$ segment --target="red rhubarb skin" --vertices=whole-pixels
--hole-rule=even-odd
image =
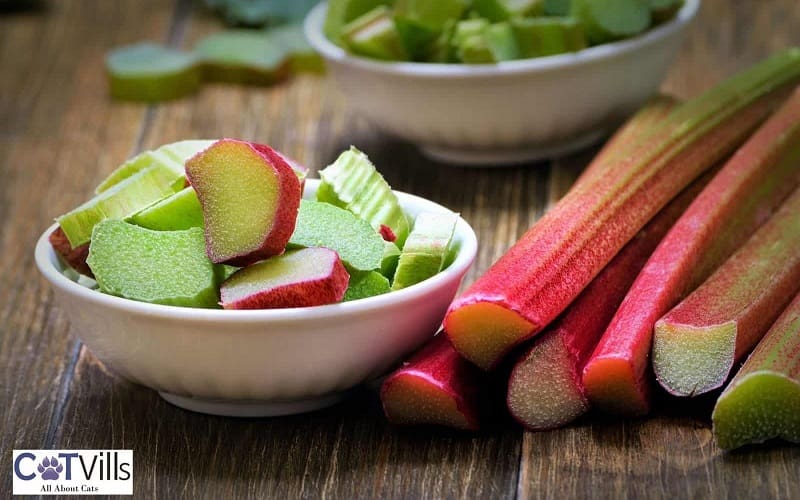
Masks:
[[[390,413],[388,401],[392,394],[392,387],[407,377],[413,378],[434,388],[453,400],[460,415],[466,423],[465,430],[477,431],[480,426],[479,390],[481,373],[477,368],[460,356],[444,334],[440,333],[433,338],[397,370],[387,377],[381,387],[380,395],[386,417],[391,422],[396,424],[411,425],[424,422],[416,422],[398,419]]]
[[[776,213],[729,259],[703,284],[659,321],[669,325],[685,325],[699,328],[715,326],[734,321],[736,328],[736,344],[732,366],[753,348],[800,288],[800,187],[784,203]],[[769,259],[773,265],[764,265]],[[670,388],[662,383],[670,393]]]
[[[763,224],[800,182],[800,97],[800,91],[796,93],[742,146],[685,212],[654,252],[632,286],[601,339],[584,370],[584,379],[593,378],[598,385],[626,383],[625,393],[638,395],[637,399],[619,404],[615,408],[629,407],[632,413],[648,412],[652,383],[649,360],[655,322],[701,283]],[[628,365],[635,378],[629,381],[610,379],[595,362],[615,359]],[[609,412],[613,409],[603,407],[602,399],[594,396],[590,387],[587,394],[592,403]]]
[[[266,309],[304,307],[323,305],[341,302],[344,296],[349,283],[349,274],[336,253],[330,249],[332,256],[330,270],[325,276],[289,284],[260,291],[239,299],[233,299],[227,296],[224,282],[220,289],[221,300],[220,305],[225,309]]]
[[[447,320],[459,308],[483,302],[495,304],[512,311],[532,324],[534,328],[511,344],[503,346],[503,350],[489,367],[494,368],[516,345],[536,335],[562,312],[621,249],[667,202],[707,169],[724,158],[752,132],[786,95],[783,90],[769,93],[722,122],[676,154],[674,150],[679,146],[679,127],[661,127],[667,136],[664,147],[655,153],[646,141],[621,158],[606,165],[604,175],[597,173],[585,182],[577,184],[558,204],[521,237],[519,241],[450,306],[444,324],[446,332],[458,349],[458,333]],[[646,168],[635,168],[644,157],[651,158]],[[470,352],[460,352],[469,360]]]
[[[277,205],[271,228],[264,235],[261,245],[255,249],[235,255],[216,255],[212,242],[208,240],[208,232],[206,232],[206,243],[209,259],[216,263],[223,263],[239,267],[243,267],[283,252],[294,231],[302,192],[301,184],[294,171],[281,154],[266,145],[253,143],[226,138],[214,143],[206,150],[197,154],[187,162],[187,177],[192,185],[197,184],[192,175],[192,169],[188,167],[191,163],[202,161],[202,155],[212,148],[225,144],[236,144],[245,146],[264,160],[265,167],[274,170],[279,186],[278,191],[280,195],[277,201]],[[202,206],[204,203],[202,192],[198,189],[198,197]]]
[[[581,376],[583,367],[635,278],[653,251],[675,222],[711,179],[715,171],[710,171],[695,181],[655,216],[611,261],[567,309],[542,335],[556,335],[570,354],[568,371],[574,374],[571,382],[580,394],[585,394]],[[532,346],[514,366],[509,379],[509,388],[519,380],[526,368],[525,362],[537,348],[538,343]],[[537,430],[547,429],[525,421],[506,400],[512,416],[526,428]],[[565,425],[581,415],[570,415],[553,427]],[[529,365],[527,369],[537,369]]]
[[[60,227],[57,227],[48,237],[49,242],[58,255],[73,269],[81,274],[91,277],[95,277],[86,262],[89,252],[89,243],[82,244],[77,247],[73,248],[70,243],[66,235]]]

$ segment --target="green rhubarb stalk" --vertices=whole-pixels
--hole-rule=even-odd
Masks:
[[[720,172],[675,225],[650,258],[605,332],[594,354],[584,369],[584,383],[593,406],[610,413],[643,414],[649,410],[650,376],[650,353],[655,322],[698,286],[754,233],[800,183],[800,170],[796,167],[800,158],[800,91],[796,93],[728,160]]]
[[[445,319],[445,330],[459,353],[485,369],[491,369],[516,345],[538,333],[562,312],[626,243],[671,199],[694,179],[732,152],[786,96],[790,85],[800,80],[800,48],[784,51],[735,76],[708,92],[679,106],[635,144],[625,148],[625,153],[601,162],[601,174],[577,185],[547,214],[541,219],[495,264],[452,304]]]
[[[713,433],[718,445],[724,449],[732,449],[751,443],[758,443],[774,438],[779,438],[800,444],[800,294],[798,294],[764,337],[717,401],[712,415]]]
[[[657,380],[669,393],[680,396],[694,396],[708,392],[722,386],[736,363],[753,348],[800,287],[800,187],[783,203],[778,211],[729,259],[702,285],[656,323],[653,345],[653,367]]]

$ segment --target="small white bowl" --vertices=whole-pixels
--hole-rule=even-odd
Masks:
[[[180,407],[199,412],[235,416],[273,416],[311,411],[337,402],[346,390],[380,375],[435,333],[477,251],[477,239],[471,227],[460,217],[455,232],[456,255],[452,263],[438,275],[400,291],[351,302],[304,308],[264,310],[209,310],[150,304],[112,296],[85,287],[64,276],[62,265],[48,241],[52,226],[39,238],[34,255],[39,270],[52,285],[58,303],[68,317],[73,331],[106,365],[126,379],[157,390],[164,399]],[[403,210],[413,216],[423,211],[447,211],[443,206],[415,196],[397,192]],[[320,181],[308,179],[304,196],[313,198]]]
[[[351,107],[379,128],[398,137],[416,143],[428,156],[450,163],[487,166],[523,162],[552,157],[585,147],[603,137],[656,92],[679,48],[683,34],[699,8],[699,0],[686,0],[685,4],[673,19],[634,38],[589,48],[574,53],[484,65],[384,62],[352,55],[328,40],[322,31],[327,7],[324,3],[314,8],[305,19],[305,33],[310,43],[325,59],[330,72],[347,98]]]

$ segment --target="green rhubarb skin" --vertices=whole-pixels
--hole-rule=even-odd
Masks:
[[[398,290],[420,282],[439,273],[445,264],[450,246],[458,219],[458,215],[451,213],[430,213],[424,212],[419,215],[400,255],[392,285],[392,290]]]
[[[571,0],[571,6],[570,15],[578,19],[584,27],[589,41],[593,44],[600,44],[634,36],[646,30],[651,25],[651,14],[648,0]]]
[[[438,0],[434,2],[427,0],[396,0],[394,7],[394,14],[393,19],[403,45],[410,58],[416,60],[422,60],[429,51],[431,46],[445,29],[451,20],[460,18],[466,9],[466,2],[462,0]]]
[[[778,438],[800,444],[800,293],[794,299],[770,329],[719,398],[712,413],[713,433],[719,446],[724,449],[733,449],[750,443],[760,443],[773,438]]]
[[[584,371],[584,382],[593,405],[607,412],[643,414],[649,410],[650,372],[649,356],[655,322],[698,286],[758,229],[800,182],[800,170],[796,167],[800,159],[800,93],[796,93],[733,156],[675,226],[653,254],[613,319]],[[618,396],[611,397],[609,387],[616,387]],[[616,366],[625,370],[608,369]]]
[[[290,49],[283,44],[276,43],[268,32],[248,30],[227,30],[212,34],[199,41],[194,49],[202,63],[203,77],[207,81],[262,85],[268,85],[279,81],[288,76],[290,61]]]
[[[587,44],[582,26],[576,19],[568,17],[544,17],[535,19],[525,18],[512,20],[511,25],[520,57],[527,58],[545,56],[577,51],[585,48]]]
[[[176,187],[183,188],[184,167],[185,161],[213,144],[214,140],[186,140],[164,145],[154,150],[146,151],[125,162],[100,183],[95,190],[95,194],[100,194],[133,175],[153,165],[159,165],[172,171],[176,176]]]
[[[202,229],[194,228],[184,231],[153,231],[118,220],[107,220],[95,225],[87,263],[92,270],[101,292],[134,300],[158,304],[205,308],[216,307],[218,300],[216,268],[206,256],[204,235]]]
[[[319,172],[321,183],[317,192],[317,199],[348,210],[367,222],[378,232],[383,225],[389,227],[396,237],[396,244],[401,248],[409,233],[409,224],[396,196],[389,185],[364,153],[352,146],[349,150],[342,153],[335,162]]]
[[[496,61],[505,61],[519,59],[519,51],[513,31],[509,23],[503,22],[493,24],[487,27],[483,35]]]
[[[565,16],[569,14],[570,10],[570,0],[544,0],[543,5],[543,11],[544,15],[549,16]]]
[[[381,263],[380,272],[382,275],[391,281],[395,273],[401,250],[394,242],[384,241],[384,251]]]
[[[384,6],[380,6],[359,17],[344,27],[341,35],[343,43],[355,54],[382,60],[402,60],[407,59],[407,54],[394,21],[388,8]]]
[[[139,226],[158,231],[169,231],[184,230],[194,227],[203,227],[203,217],[202,208],[196,193],[192,187],[188,187],[146,208],[130,217],[128,221]]]
[[[375,271],[352,273],[343,301],[349,301],[356,300],[384,294],[391,291],[390,283],[388,279],[379,272]]]
[[[187,96],[198,90],[201,82],[201,75],[196,56],[148,42],[117,48],[109,52],[106,61],[106,69],[109,82],[111,96],[117,99],[150,102],[154,102]]]
[[[289,240],[289,248],[306,247],[324,247],[336,251],[349,270],[368,271],[380,269],[384,253],[384,240],[368,223],[346,210],[327,203],[308,200],[301,200],[294,233]]]
[[[66,214],[61,216],[56,219],[64,232],[73,248],[77,247],[90,241],[93,228],[98,223],[107,219],[123,219],[133,215],[142,209],[171,195],[176,192],[176,176],[174,172],[163,165],[155,164],[133,175]]]
[[[556,206],[541,219],[497,262],[452,304],[445,320],[445,330],[456,348],[467,358],[486,369],[493,367],[513,346],[534,335],[555,319],[634,234],[660,209],[695,178],[733,151],[785,96],[789,86],[800,79],[800,49],[794,48],[780,52],[751,68],[729,79],[708,92],[679,106],[639,141],[623,148],[624,154],[612,155],[601,163],[592,178],[577,184]],[[492,331],[470,329],[470,322],[459,319],[469,317],[469,307],[492,303],[527,324],[525,333],[506,329],[506,323],[495,323]]]
[[[726,381],[735,363],[749,352],[800,288],[800,189],[797,189],[773,216],[702,285],[656,323],[653,345],[653,366],[658,382],[671,394],[682,396],[695,396],[718,388]]]

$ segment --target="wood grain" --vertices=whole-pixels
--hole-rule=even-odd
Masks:
[[[352,113],[329,79],[305,75],[267,89],[219,85],[206,86],[197,96],[151,107],[108,101],[101,62],[107,48],[148,37],[188,48],[220,25],[190,0],[168,2],[132,0],[61,0],[47,3],[44,10],[0,16],[0,277],[0,423],[0,470],[7,470],[12,447],[134,448],[136,493],[140,497],[272,498],[562,498],[800,498],[800,448],[774,444],[724,456],[712,442],[708,421],[711,399],[688,403],[664,399],[655,418],[619,422],[592,416],[562,430],[544,433],[523,432],[501,416],[476,436],[438,429],[398,429],[385,424],[374,390],[362,388],[337,407],[302,416],[267,419],[231,419],[194,414],[168,405],[153,392],[113,376],[76,338],[33,267],[31,247],[52,218],[87,197],[95,184],[124,158],[139,150],[186,138],[239,137],[269,143],[317,171],[352,143],[367,152],[395,188],[424,196],[460,212],[473,225],[481,242],[478,258],[464,285],[472,281],[564,194],[592,156],[592,150],[551,162],[499,170],[462,168],[430,162],[412,146],[383,135]],[[683,97],[693,96],[724,76],[778,48],[800,43],[800,13],[795,0],[706,0],[664,89]],[[10,474],[0,479],[0,497],[10,493]]]

